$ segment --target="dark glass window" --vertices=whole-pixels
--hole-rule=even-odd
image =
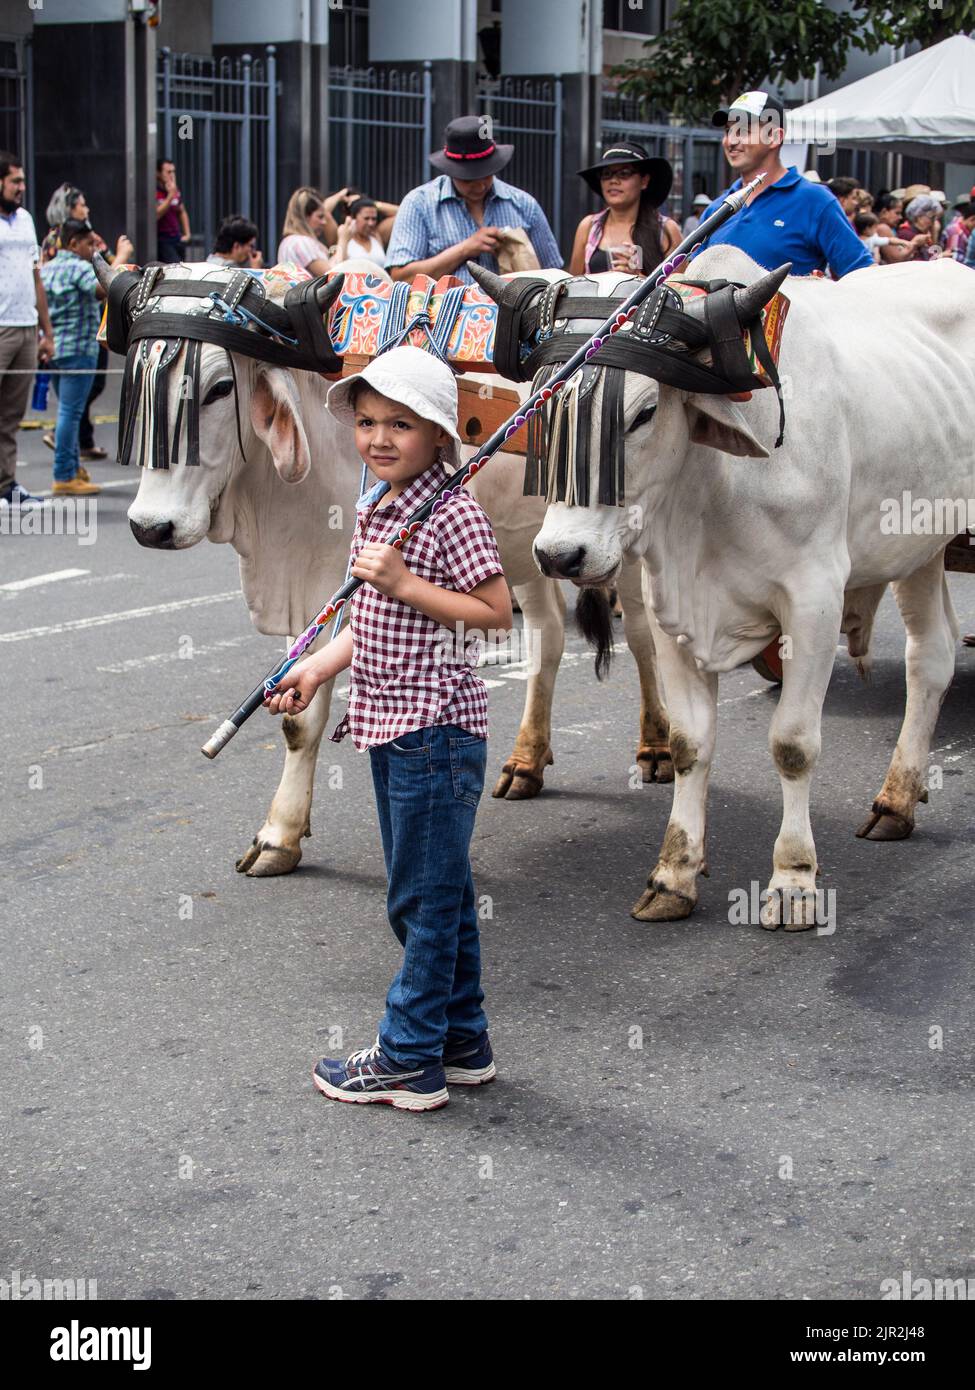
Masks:
[[[369,65],[368,48],[368,0],[343,0],[343,4],[335,8],[329,7],[329,64],[336,66],[346,66],[363,69]]]

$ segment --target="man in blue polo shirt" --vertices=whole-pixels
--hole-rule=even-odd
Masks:
[[[837,280],[852,271],[874,266],[871,254],[857,235],[832,192],[800,176],[795,167],[786,168],[781,159],[781,147],[784,140],[784,110],[778,99],[763,91],[747,92],[712,116],[713,125],[724,128],[723,146],[726,158],[739,177],[704,211],[702,222],[716,210],[723,198],[763,172],[766,176],[764,184],[751,195],[744,208],[715,231],[704,244],[706,248],[725,243],[740,247],[758,264],[771,270],[791,260],[793,276],[829,269]]]

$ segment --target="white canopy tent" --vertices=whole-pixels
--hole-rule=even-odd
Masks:
[[[834,144],[883,153],[893,153],[940,161],[975,162],[975,41],[963,35],[956,35],[787,113],[787,142],[793,146]]]

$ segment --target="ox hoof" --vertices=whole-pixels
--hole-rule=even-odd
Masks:
[[[644,784],[653,783],[672,783],[674,779],[674,766],[669,749],[644,748],[637,752],[636,761],[642,772],[642,779]]]
[[[235,865],[237,872],[253,877],[276,876],[289,873],[299,864],[302,854],[300,847],[293,848],[272,846],[255,839],[247,852]]]
[[[775,930],[782,926],[787,931],[805,931],[819,925],[817,917],[817,904],[815,890],[793,887],[784,892],[780,889],[769,889],[767,900],[760,912],[760,925],[767,930]]]
[[[695,905],[695,901],[684,895],[651,883],[631,909],[631,916],[638,921],[672,921],[684,919],[690,915]]]
[[[543,787],[543,771],[545,766],[552,765],[554,760],[551,750],[548,750],[540,765],[541,770],[537,771],[530,765],[511,759],[504,764],[500,775],[492,791],[492,797],[508,799],[529,799],[537,796]]]
[[[909,838],[914,828],[914,822],[898,813],[889,811],[874,811],[868,819],[856,832],[856,837],[879,841],[894,841]]]

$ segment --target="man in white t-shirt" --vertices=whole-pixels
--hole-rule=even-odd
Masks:
[[[53,335],[44,288],[39,273],[39,251],[33,219],[23,206],[26,182],[23,168],[16,154],[0,150],[0,506],[29,506],[41,503],[18,484],[15,476],[18,430],[27,406],[36,365],[48,361],[54,353]]]

